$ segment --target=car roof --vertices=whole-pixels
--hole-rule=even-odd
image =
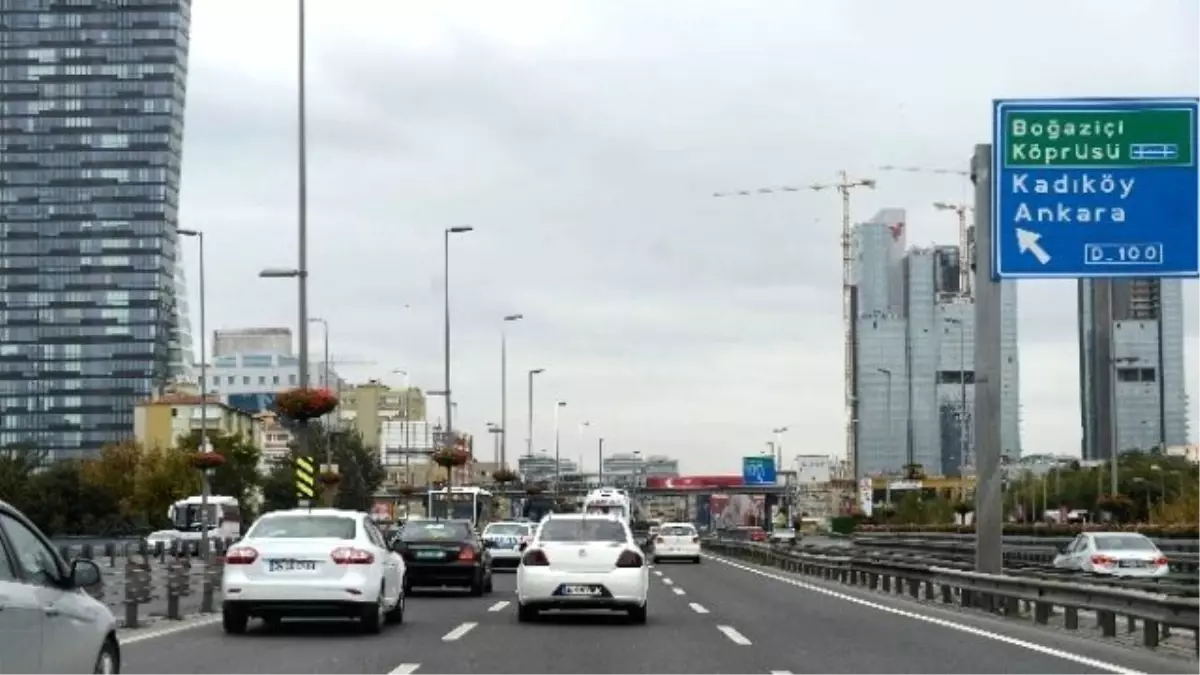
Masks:
[[[490,527],[498,525],[506,525],[529,526],[533,524],[527,521],[507,521],[498,521],[492,522],[487,524],[486,527]]]
[[[319,516],[329,516],[352,517],[356,518],[369,515],[364,512],[360,511],[329,508],[314,508],[312,509],[300,507],[291,509],[277,510],[266,513],[261,517],[283,517],[306,516],[312,515]]]
[[[665,522],[661,524],[661,527],[676,526],[686,526],[694,529],[695,525],[689,522],[679,521],[677,522]]]

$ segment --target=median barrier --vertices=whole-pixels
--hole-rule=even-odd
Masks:
[[[703,542],[709,552],[824,580],[891,594],[906,594],[915,599],[998,613],[1009,618],[1027,618],[1040,625],[1047,625],[1051,616],[1061,612],[1063,628],[1070,631],[1080,630],[1080,612],[1094,614],[1096,627],[1103,638],[1117,638],[1140,631],[1140,644],[1155,649],[1176,630],[1191,633],[1191,650],[1194,656],[1200,646],[1200,606],[1197,599],[1120,585],[1121,579],[1099,584],[1085,578],[1047,578],[1029,573],[983,574],[966,568],[966,562],[943,561],[914,552],[907,556],[879,555],[864,551],[847,554],[845,549],[793,549],[717,539]],[[1120,619],[1124,619],[1125,631],[1119,630]]]

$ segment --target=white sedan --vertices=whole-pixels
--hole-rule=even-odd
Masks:
[[[522,554],[519,546],[523,543],[528,543],[531,539],[534,526],[530,523],[508,522],[497,522],[486,525],[481,537],[490,550],[493,571],[499,568],[509,568],[516,569],[519,565]]]
[[[617,518],[584,514],[550,514],[540,523],[531,542],[522,546],[523,555],[517,573],[518,620],[524,622],[534,621],[543,610],[579,610],[602,609],[626,611],[633,622],[643,624],[647,621],[649,573],[644,555],[634,540],[628,525]]]
[[[406,570],[403,558],[389,549],[381,532],[366,513],[333,509],[304,509],[271,512],[260,518],[243,539],[227,551],[223,575],[223,629],[229,633],[244,633],[249,617],[259,617],[272,624],[291,616],[357,618],[366,632],[379,633],[385,621],[402,622],[405,608],[404,579]]]
[[[1078,535],[1073,541],[1061,549],[1054,559],[1053,566],[1060,569],[1074,570],[1096,574],[1123,577],[1155,577],[1169,575],[1169,562],[1152,540],[1139,533],[1115,532],[1092,532]]]

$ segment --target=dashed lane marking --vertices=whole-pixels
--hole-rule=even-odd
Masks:
[[[769,675],[793,675],[792,671],[784,670],[772,670]]]
[[[717,626],[718,630],[734,643],[740,646],[748,646],[752,644],[752,642],[733,627],[725,625]]]
[[[1146,675],[1139,671],[1077,654],[975,627],[875,602],[748,566],[716,556],[705,554],[709,559],[734,568],[830,597],[880,611],[992,640],[1079,664],[1094,670],[1111,672],[1123,675]]]
[[[508,601],[500,601],[488,608],[488,612],[498,612],[502,610],[511,603]]]
[[[664,576],[663,575],[662,571],[656,570],[655,569],[654,574],[660,577]]]
[[[685,593],[684,589],[677,587],[675,587],[672,589],[675,595],[679,595],[680,596],[685,595]]]
[[[477,622],[465,622],[460,625],[449,632],[442,637],[442,641],[446,642],[457,641],[468,633],[477,626]]]
[[[669,578],[664,577],[662,580],[663,583],[668,586],[673,585],[674,582]]]
[[[708,614],[710,610],[697,603],[693,602],[688,604],[692,610],[699,614]]]
[[[118,633],[120,644],[125,645],[132,644],[218,623],[222,620],[220,615],[202,615],[176,622],[172,621],[169,625],[161,627],[156,626],[140,629],[123,629]]]
[[[388,675],[410,675],[418,670],[421,665],[418,663],[402,663],[388,673]]]

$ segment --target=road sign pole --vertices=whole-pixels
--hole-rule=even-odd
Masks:
[[[973,261],[975,266],[975,380],[974,418],[975,454],[977,478],[975,498],[976,571],[999,575],[1003,567],[1002,544],[1003,512],[1002,479],[1000,464],[1002,449],[1001,427],[1002,381],[1002,282],[993,278],[993,246],[997,244],[992,239],[992,146],[984,144],[976,146],[971,165],[971,175],[975,186],[976,248]]]

